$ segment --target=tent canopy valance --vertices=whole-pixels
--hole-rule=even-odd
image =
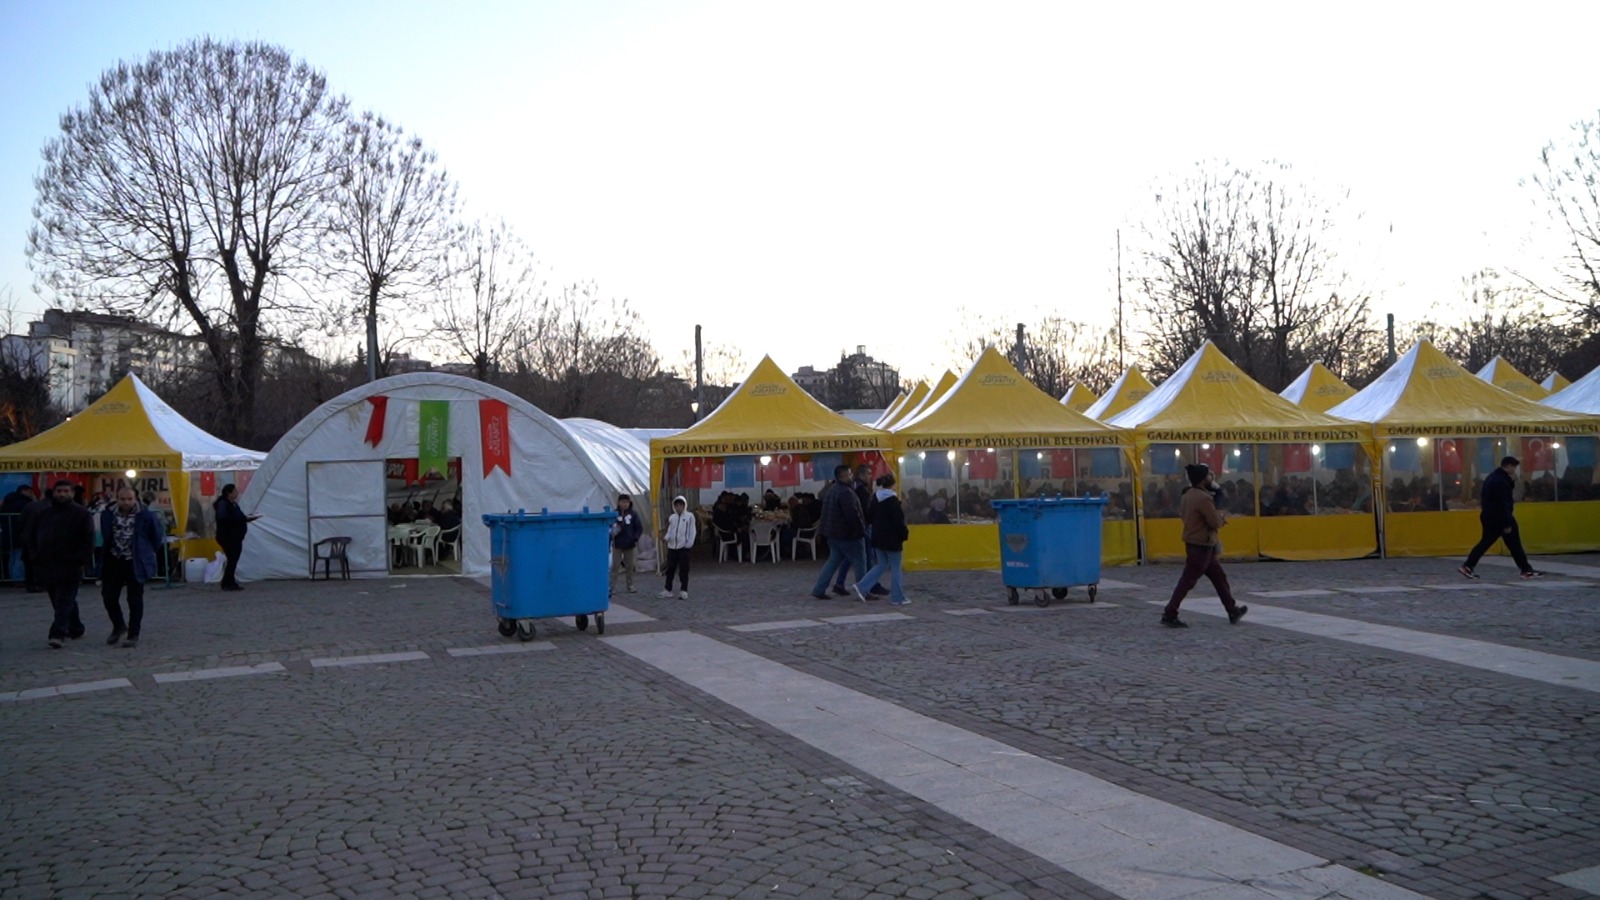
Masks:
[[[887,433],[855,422],[827,408],[794,383],[769,357],[764,357],[745,380],[710,415],[692,427],[669,437],[650,440],[652,458],[862,451],[885,449],[889,446]]]
[[[1362,391],[1330,410],[1329,414],[1371,424],[1377,438],[1420,437],[1550,435],[1587,435],[1600,433],[1600,418],[1569,412],[1523,398],[1492,385],[1455,363],[1428,341],[1421,341]]]
[[[28,440],[0,448],[0,471],[120,472],[126,470],[189,471],[253,470],[261,464],[266,454],[235,446],[202,430],[171,408],[135,375],[129,374],[89,407],[66,422]]]
[[[987,448],[1117,447],[1132,443],[1129,433],[1078,413],[1036,388],[998,351],[989,347],[943,397],[916,415],[891,427],[896,447],[905,450]]]

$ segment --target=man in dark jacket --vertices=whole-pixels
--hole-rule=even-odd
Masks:
[[[854,470],[854,477],[850,484],[856,495],[868,524],[867,534],[863,539],[863,558],[869,566],[873,564],[873,553],[870,541],[872,514],[872,507],[875,501],[872,486],[872,466],[864,463],[856,466]],[[832,593],[843,596],[849,593],[846,587],[847,575],[851,570],[849,565],[841,565],[836,575]],[[887,595],[888,590],[870,581],[872,585],[871,593],[875,596]],[[862,569],[854,569],[859,578],[863,573]]]
[[[19,534],[18,539],[25,573],[26,589],[30,594],[44,591],[35,574],[35,567],[32,560],[31,537],[32,529],[39,515],[52,504],[50,494],[47,490],[44,495],[35,499],[24,507],[18,521]]]
[[[48,644],[53,649],[61,649],[64,638],[80,639],[86,630],[80,618],[77,597],[85,566],[89,564],[93,556],[95,536],[93,520],[87,508],[73,501],[73,482],[63,479],[54,484],[49,505],[28,522],[27,535],[31,572],[50,597],[55,616],[48,634]]]
[[[20,485],[0,502],[0,555],[0,567],[4,567],[0,575],[9,580],[21,580],[21,515],[24,509],[34,501],[33,488],[28,485]]]
[[[227,557],[220,588],[225,591],[238,591],[243,589],[236,579],[236,570],[250,522],[258,519],[260,515],[246,515],[238,503],[237,487],[230,483],[223,487],[221,495],[214,503],[216,540]]]
[[[851,468],[847,465],[837,465],[834,472],[834,480],[821,497],[820,534],[827,539],[829,556],[811,592],[815,599],[827,599],[826,588],[839,567],[847,563],[858,572],[866,571],[864,539],[866,528],[862,506],[851,484]]]
[[[611,543],[613,550],[611,561],[610,590],[614,594],[614,584],[619,560],[625,576],[625,583],[628,594],[636,591],[634,582],[637,544],[643,532],[643,524],[639,513],[634,509],[629,494],[620,494],[617,499],[617,514],[611,529]]]
[[[1504,540],[1506,547],[1525,579],[1541,578],[1544,574],[1532,568],[1523,549],[1517,524],[1513,514],[1515,479],[1520,462],[1514,456],[1505,456],[1498,467],[1485,478],[1481,491],[1481,507],[1480,518],[1482,537],[1458,571],[1468,579],[1478,579],[1475,568],[1482,556],[1499,540]]]
[[[166,551],[165,529],[158,514],[141,506],[132,488],[124,486],[117,493],[115,504],[100,513],[104,560],[101,576],[102,601],[112,625],[112,632],[106,643],[115,647],[119,642],[126,648],[137,647],[142,624],[144,584],[157,572],[157,554]],[[124,621],[120,596],[125,587],[128,600],[128,617]]]

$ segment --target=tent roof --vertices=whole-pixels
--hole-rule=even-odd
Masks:
[[[1496,387],[1470,373],[1425,340],[1418,343],[1372,383],[1328,412],[1333,415],[1375,424],[1377,437],[1411,436],[1549,434],[1589,434],[1600,428],[1600,422],[1533,402]]]
[[[1154,386],[1142,373],[1136,365],[1131,365],[1127,369],[1099,399],[1083,411],[1085,415],[1102,421],[1106,421],[1142,400],[1155,390]]]
[[[908,404],[888,427],[891,431],[897,425],[908,422],[936,404],[954,387],[959,379],[951,372],[946,370],[921,401],[914,405]]]
[[[882,428],[885,420],[891,419],[902,406],[907,402],[909,395],[908,391],[902,390],[871,424],[874,428]]]
[[[129,374],[82,412],[62,424],[28,440],[0,448],[0,471],[99,471],[146,470],[177,471],[256,469],[267,455],[232,445],[202,430],[167,405],[136,376]]]
[[[926,381],[918,381],[902,401],[893,406],[884,413],[873,426],[880,429],[886,429],[923,402],[932,390]]]
[[[997,447],[1034,447],[1106,445],[1114,446],[1128,443],[1125,433],[1071,410],[1029,382],[1000,352],[987,348],[953,387],[937,402],[891,429],[908,449],[961,446]]]
[[[766,355],[745,380],[710,415],[695,425],[671,437],[653,439],[650,443],[652,456],[710,456],[880,449],[888,447],[887,433],[853,421],[827,408],[799,387]]]
[[[1548,391],[1553,392],[1560,391],[1574,382],[1562,375],[1558,372],[1553,372],[1539,383],[1543,387]]]
[[[1550,391],[1516,369],[1502,357],[1498,355],[1476,373],[1478,377],[1489,383],[1530,400],[1537,401],[1549,395]]]
[[[1354,395],[1356,391],[1341,380],[1321,362],[1314,362],[1304,370],[1298,378],[1281,392],[1280,396],[1304,408],[1317,412],[1323,412]]]
[[[1081,382],[1074,382],[1059,401],[1075,412],[1083,413],[1100,398]]]
[[[1232,442],[1242,441],[1291,442],[1319,440],[1360,441],[1363,431],[1357,424],[1297,406],[1254,381],[1208,341],[1158,388],[1136,404],[1109,420],[1109,424],[1138,430],[1144,440],[1178,442],[1205,441]]]
[[[1587,375],[1550,395],[1541,401],[1542,405],[1562,410],[1600,416],[1600,367],[1597,367]]]
[[[649,493],[649,474],[650,460],[648,443],[621,428],[599,420],[584,418],[569,418],[558,421],[588,452],[593,462],[610,483],[635,496],[647,497]]]

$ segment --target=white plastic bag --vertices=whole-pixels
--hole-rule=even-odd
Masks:
[[[209,584],[220,583],[226,563],[226,557],[224,553],[219,551],[211,562],[207,563],[204,572],[204,581]]]

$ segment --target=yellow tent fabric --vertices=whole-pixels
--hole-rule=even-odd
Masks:
[[[1028,448],[1122,446],[1130,444],[1128,433],[1071,410],[1033,385],[1000,353],[991,346],[941,399],[911,418],[898,423],[891,429],[897,449],[911,450],[996,447]]]
[[[1089,417],[1105,421],[1118,414],[1144,399],[1155,389],[1153,385],[1135,365],[1128,368],[1099,399],[1082,412]]]
[[[932,390],[926,381],[918,381],[906,396],[903,401],[885,413],[873,426],[881,429],[886,429],[924,401]]]
[[[1074,412],[1083,413],[1100,398],[1080,382],[1074,382],[1059,401]]]
[[[1552,392],[1516,369],[1502,357],[1497,355],[1476,374],[1480,378],[1489,383],[1529,400],[1540,401]]]
[[[1356,393],[1355,389],[1345,383],[1322,363],[1314,362],[1292,383],[1279,394],[1286,399],[1302,407],[1318,412],[1324,412]]]
[[[1540,384],[1543,388],[1552,393],[1560,391],[1572,384],[1571,380],[1562,375],[1558,372],[1551,372]]]
[[[885,428],[885,422],[893,420],[908,400],[910,395],[908,391],[901,391],[872,424],[873,428]]]
[[[914,403],[908,402],[901,410],[894,420],[880,427],[892,429],[895,425],[906,422],[918,415],[935,404],[954,386],[958,379],[952,372],[946,370],[939,379],[920,400]]]
[[[1152,444],[1198,445],[1201,450],[1221,451],[1213,445],[1345,443],[1367,446],[1370,430],[1360,424],[1298,406],[1255,382],[1208,341],[1156,390],[1107,423],[1134,430],[1142,463],[1154,451]],[[1235,557],[1266,556],[1287,559],[1326,559],[1362,557],[1377,549],[1376,515],[1369,509],[1359,513],[1309,516],[1275,516],[1269,520],[1252,516],[1233,516],[1222,537],[1225,553]],[[1151,518],[1141,509],[1145,553],[1148,559],[1182,559],[1185,552],[1178,518]],[[1142,471],[1137,492],[1143,498],[1146,482],[1159,487],[1151,471]],[[1259,469],[1258,453],[1250,453],[1252,469]],[[1167,479],[1185,485],[1174,471]],[[1181,456],[1183,447],[1172,448]]]

